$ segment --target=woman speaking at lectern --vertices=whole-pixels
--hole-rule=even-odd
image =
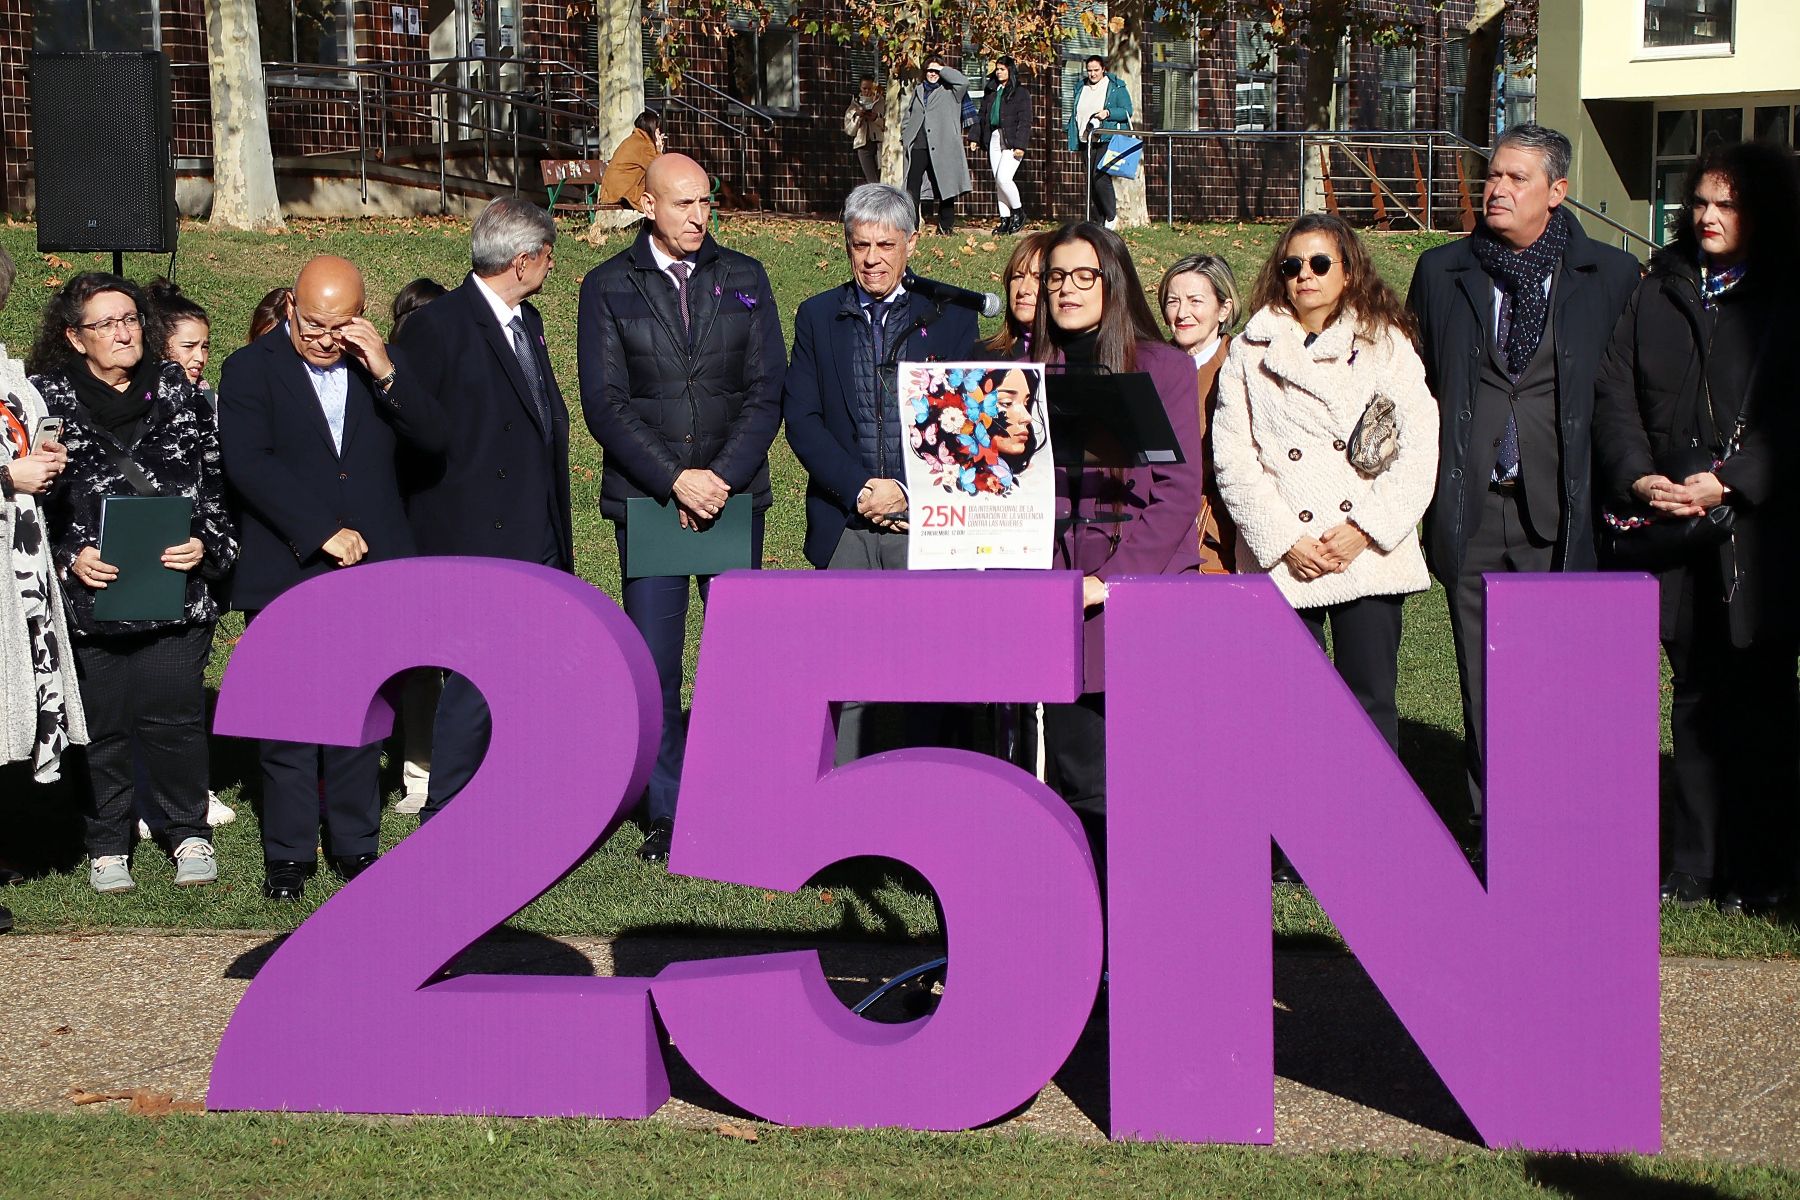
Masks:
[[[1181,448],[1185,462],[1127,469],[1092,467],[1058,470],[1058,519],[1075,518],[1058,536],[1056,566],[1082,572],[1084,605],[1083,690],[1076,703],[1045,705],[1045,733],[1050,781],[1081,818],[1101,869],[1105,804],[1103,632],[1107,581],[1126,575],[1172,574],[1199,570],[1197,523],[1202,497],[1202,458],[1195,368],[1185,353],[1164,343],[1124,240],[1096,223],[1082,222],[1059,229],[1044,243],[1040,294],[1030,340],[1034,359],[1097,375],[1144,372],[1150,375]]]

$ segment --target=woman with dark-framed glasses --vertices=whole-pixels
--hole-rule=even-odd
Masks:
[[[1404,596],[1430,587],[1417,529],[1434,491],[1439,415],[1414,344],[1414,318],[1378,274],[1354,231],[1337,216],[1308,212],[1288,227],[1260,271],[1251,300],[1253,315],[1229,351],[1219,379],[1219,401],[1211,433],[1219,492],[1238,529],[1237,572],[1269,574],[1323,647],[1329,623],[1336,669],[1389,745],[1399,746],[1395,688]]]
[[[1057,470],[1057,515],[1064,527],[1058,539],[1056,565],[1082,572],[1084,606],[1083,691],[1075,703],[1044,705],[1044,727],[1050,779],[1082,821],[1104,871],[1105,771],[1103,629],[1108,581],[1120,576],[1197,572],[1199,564],[1196,528],[1202,501],[1202,458],[1196,373],[1189,357],[1164,342],[1126,244],[1118,235],[1093,222],[1066,225],[1043,242],[1041,286],[1031,328],[1031,358],[1074,372],[1105,374],[1144,372],[1151,377],[1181,449],[1184,462],[1126,469],[1094,467]]]
[[[87,755],[91,794],[86,823],[90,886],[103,894],[134,889],[128,856],[135,842],[133,742],[153,794],[148,807],[165,812],[177,886],[209,884],[218,875],[207,816],[208,753],[205,732],[204,674],[217,607],[207,582],[222,579],[237,557],[237,544],[225,504],[216,426],[209,408],[183,367],[162,357],[167,332],[147,320],[146,297],[134,282],[98,272],[76,275],[47,304],[28,367],[51,416],[62,418],[69,464],[50,495],[47,508],[53,562],[68,592],[78,675],[91,735]],[[182,615],[173,619],[100,620],[95,615],[95,598],[119,578],[119,569],[100,556],[102,515],[107,497],[185,497],[193,503],[189,537],[163,550],[162,566],[187,575]]]
[[[1792,288],[1800,263],[1800,178],[1790,155],[1765,142],[1708,147],[1690,172],[1673,242],[1657,254],[1616,327],[1598,378],[1593,428],[1600,484],[1611,492],[1605,541],[1614,566],[1657,571],[1661,592],[1661,635],[1672,673],[1671,726],[1676,784],[1663,809],[1669,859],[1660,892],[1663,903],[1687,909],[1714,898],[1725,911],[1753,912],[1777,906],[1792,885],[1800,851],[1795,805],[1800,802],[1800,689],[1795,684],[1800,635],[1794,604],[1800,576],[1791,542],[1800,507],[1800,444],[1791,392],[1797,364],[1793,337],[1800,313]],[[1701,537],[1628,562],[1633,539],[1696,531],[1728,516],[1729,534]]]

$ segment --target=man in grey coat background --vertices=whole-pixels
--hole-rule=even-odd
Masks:
[[[902,125],[902,139],[908,153],[907,192],[919,205],[923,181],[928,177],[938,202],[937,227],[940,234],[953,233],[955,198],[973,189],[964,149],[964,137],[961,126],[963,100],[968,90],[968,79],[962,72],[944,65],[940,55],[928,58],[923,81],[915,86]]]

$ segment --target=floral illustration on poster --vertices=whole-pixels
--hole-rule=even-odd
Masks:
[[[1041,365],[1029,362],[903,364],[899,402],[901,424],[909,451],[906,455],[909,529],[908,564],[910,569],[1025,568],[1045,569],[1051,566],[1055,511],[1055,485]]]

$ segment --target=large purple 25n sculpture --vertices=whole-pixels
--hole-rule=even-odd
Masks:
[[[1658,1019],[1656,586],[1646,577],[1491,577],[1488,586],[1488,887],[1484,890],[1445,828],[1274,588],[1265,580],[1136,581],[1113,589],[1108,605],[1112,1107],[1114,1136],[1269,1143],[1273,1114],[1269,837],[1279,841],[1382,993],[1489,1145],[1591,1151],[1656,1151],[1660,1142]]]
[[[272,605],[237,647],[220,700],[218,732],[350,745],[381,737],[392,719],[381,690],[408,667],[438,664],[471,677],[494,708],[494,738],[480,773],[459,800],[321,908],[264,966],[226,1030],[208,1098],[214,1108],[646,1116],[669,1095],[650,1000],[688,1061],[725,1097],[759,1114],[793,1123],[960,1128],[994,1119],[1035,1094],[1070,1051],[1096,995],[1102,934],[1094,874],[1079,827],[1061,801],[1023,771],[953,750],[901,750],[833,769],[832,705],[843,701],[993,702],[1073,699],[1079,682],[1080,582],[1074,574],[730,574],[713,585],[671,868],[692,875],[788,890],[842,858],[883,854],[923,871],[941,898],[952,960],[934,1016],[896,1027],[853,1017],[828,990],[813,952],[676,964],[650,979],[442,976],[461,949],[552,885],[607,834],[644,783],[658,737],[655,671],[635,630],[597,589],[541,567],[488,560],[426,559],[361,567],[305,584]],[[1263,578],[1118,581],[1108,602],[1112,1135],[1267,1143],[1274,1133],[1268,838],[1277,838],[1486,1141],[1538,1149],[1654,1151],[1659,1144],[1656,863],[1657,673],[1653,581],[1570,576],[1490,582],[1487,889],[1277,592]]]
[[[545,568],[490,559],[427,558],[359,566],[291,590],[267,609],[234,650],[214,723],[218,733],[345,745],[366,744],[389,732],[393,715],[382,689],[409,667],[442,664],[472,679],[493,710],[493,738],[479,772],[455,802],[336,895],[294,932],[258,973],[222,1039],[208,1095],[209,1107],[443,1114],[646,1116],[670,1095],[645,979],[467,975],[431,982],[461,950],[558,881],[618,824],[622,803],[640,793],[660,734],[655,670],[641,638],[610,599],[580,580]]]

